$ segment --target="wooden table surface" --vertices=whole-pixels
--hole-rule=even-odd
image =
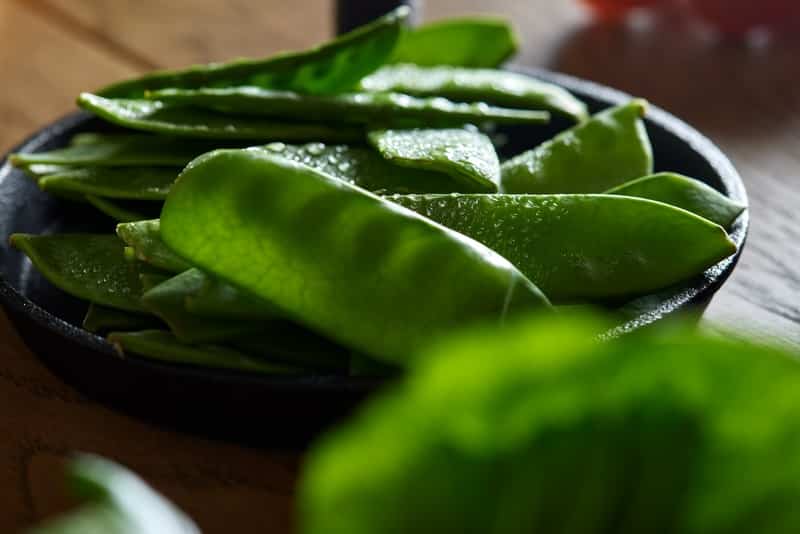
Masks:
[[[515,62],[552,68],[605,83],[646,98],[690,122],[713,139],[730,155],[746,181],[751,201],[752,227],[747,247],[733,277],[719,293],[706,314],[705,326],[735,330],[800,346],[800,133],[800,40],[785,40],[764,48],[715,42],[672,20],[651,29],[592,24],[577,5],[567,0],[494,0],[491,10],[511,16],[524,38],[523,50]],[[0,532],[13,532],[66,506],[61,479],[61,463],[70,450],[94,451],[131,466],[193,516],[206,532],[291,532],[292,489],[301,465],[301,455],[293,452],[253,449],[182,435],[124,416],[87,399],[53,375],[27,350],[4,317],[0,315]],[[158,67],[171,67],[308,46],[332,34],[332,6],[328,0],[231,0],[224,2],[181,0],[0,0],[0,71],[3,77],[0,104],[0,149],[5,150],[32,131],[73,109],[75,95],[118,79]],[[423,19],[485,11],[487,2],[475,0],[428,0]]]

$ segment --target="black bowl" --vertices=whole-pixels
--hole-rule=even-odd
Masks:
[[[79,328],[86,304],[56,289],[31,268],[30,262],[3,239],[0,245],[0,301],[27,345],[57,373],[86,393],[131,412],[197,432],[253,442],[281,442],[310,436],[327,424],[346,414],[357,402],[381,383],[375,379],[340,376],[269,377],[157,362],[137,357],[121,358],[103,338]],[[0,235],[7,236],[13,232],[45,233],[74,231],[113,232],[114,222],[85,208],[42,193],[33,182],[8,164],[7,157],[0,168]],[[700,179],[740,203],[747,203],[743,182],[727,158],[707,139],[680,120],[659,109],[651,108],[645,122],[653,143],[656,169],[679,172]],[[744,245],[749,219],[746,210],[732,227],[731,237],[738,247],[737,253],[681,286],[631,302],[623,308],[629,317],[611,333],[618,336],[684,311],[701,312],[734,268]],[[14,148],[13,152],[35,152],[63,146],[75,132],[90,130],[107,130],[111,127],[84,113],[74,113],[48,126]],[[526,70],[530,74],[562,86],[587,102],[593,111],[626,101],[630,96],[596,84],[548,71]],[[510,154],[529,148],[568,125],[556,122],[547,127],[517,127],[508,138],[525,143],[503,147]]]

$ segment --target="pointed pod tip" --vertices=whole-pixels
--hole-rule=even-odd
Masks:
[[[646,99],[640,98],[634,98],[629,104],[629,106],[637,110],[640,117],[644,117],[646,114],[650,105]]]

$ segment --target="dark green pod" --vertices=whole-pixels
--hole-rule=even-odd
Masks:
[[[85,194],[110,198],[142,200],[164,200],[172,184],[179,173],[181,169],[173,167],[97,167],[77,168],[44,176],[38,182],[41,189],[58,194]]]
[[[263,59],[244,59],[222,64],[199,65],[182,70],[154,72],[138,78],[117,83],[99,90],[97,94],[109,98],[140,98],[146,92],[168,87],[177,88],[221,87],[248,85],[313,93],[335,93],[350,89],[365,75],[375,70],[388,59],[393,50],[409,12],[407,7],[400,7],[373,22],[318,47],[303,51],[285,53]]]
[[[500,179],[500,164],[493,145],[489,138],[481,133],[464,129],[412,129],[410,130],[381,130],[370,132],[368,136],[369,141],[385,159],[397,165],[414,169],[430,170],[448,174],[456,181],[460,183],[459,190],[479,192],[496,192]]]
[[[645,198],[673,205],[694,213],[726,228],[730,227],[734,220],[746,209],[745,205],[733,201],[709,186],[697,180],[673,173],[660,173],[653,175],[647,176],[630,181],[607,191],[606,194],[622,195]]]
[[[360,86],[364,91],[381,92],[395,92],[424,97],[439,96],[458,102],[482,102],[503,107],[526,109],[541,109],[568,117],[577,122],[582,122],[588,118],[587,106],[564,89],[556,85],[538,80],[530,76],[510,71],[487,69],[474,69],[444,66],[434,67],[423,67],[412,64],[398,64],[384,67],[363,79]]]
[[[428,339],[461,324],[485,318],[498,320],[522,309],[549,308],[546,298],[506,260],[480,244],[354,186],[263,151],[221,150],[201,157],[187,167],[168,196],[161,217],[161,236],[168,246],[200,268],[283,309],[293,319],[344,344],[392,362],[407,363],[412,350]]]
[[[506,161],[502,166],[502,191],[509,194],[528,193],[540,194],[559,193],[600,193],[629,180],[653,173],[652,151],[645,127],[641,119],[646,110],[646,103],[641,100],[635,100],[625,105],[606,110],[535,148]]]
[[[83,108],[114,124],[131,129],[179,137],[227,140],[292,141],[322,141],[341,142],[356,141],[363,138],[363,130],[354,127],[344,128],[323,124],[284,122],[256,117],[232,116],[207,110],[179,105],[170,105],[159,101],[147,100],[109,99],[83,92],[78,99],[78,104]]]
[[[180,341],[171,333],[163,330],[146,330],[138,332],[116,332],[109,334],[108,339],[123,354],[130,353],[161,361],[218,369],[229,369],[251,373],[283,375],[299,373],[300,369],[249,356],[231,348],[206,344],[187,344]]]
[[[682,209],[640,198],[606,195],[396,195],[387,198],[486,245],[510,261],[554,301],[607,300],[647,294],[690,278],[735,252],[736,247],[721,227]]]
[[[261,327],[260,323],[252,321],[210,318],[197,315],[187,310],[186,305],[187,296],[195,294],[201,290],[206,279],[205,275],[197,269],[189,269],[146,291],[142,296],[142,304],[147,310],[156,315],[164,321],[178,340],[187,343],[213,343],[223,341],[259,331]]]
[[[124,243],[114,235],[78,234],[34,235],[26,234],[12,234],[10,238],[11,244],[25,253],[44,277],[54,285],[73,296],[101,305],[128,311],[141,312],[145,311],[140,302],[141,289],[136,266],[124,258]]]
[[[480,68],[492,68],[498,66],[515,53],[518,47],[518,38],[506,19],[485,17],[465,17],[432,22],[403,32],[391,58],[391,63],[411,63],[423,66],[446,65]]]
[[[144,201],[106,198],[93,195],[85,195],[84,199],[90,204],[106,215],[119,222],[128,222],[152,219],[156,215],[160,212],[161,203],[156,201]]]
[[[44,152],[13,154],[9,160],[16,166],[49,165],[68,166],[174,166],[183,167],[196,156],[220,147],[219,142],[181,139],[159,136],[139,134],[118,134],[116,135],[105,135],[91,143],[83,143],[68,147]],[[48,174],[52,174],[52,166],[45,169]]]
[[[464,191],[470,185],[462,180],[455,180],[447,174],[431,170],[410,168],[393,164],[371,149],[341,145],[326,145],[322,143],[312,143],[304,145],[291,145],[283,143],[274,143],[258,148],[251,148],[251,150],[265,150],[277,156],[306,165],[335,178],[374,192],[389,193],[437,192]]]
[[[297,120],[397,126],[458,125],[477,122],[492,122],[504,124],[541,124],[549,122],[548,112],[493,107],[483,103],[456,103],[440,97],[430,98],[419,98],[397,93],[344,93],[333,95],[310,95],[248,87],[234,88],[185,90],[177,89],[165,89],[148,94],[154,101],[214,110],[218,112],[249,116],[263,116]],[[275,140],[294,141],[291,137],[285,136]],[[329,140],[319,137],[323,141]]]
[[[134,313],[99,305],[90,301],[86,314],[82,323],[83,328],[91,332],[127,331],[157,328],[164,325],[155,317]]]

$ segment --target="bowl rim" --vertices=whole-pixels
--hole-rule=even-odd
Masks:
[[[23,315],[32,320],[38,327],[76,343],[85,348],[112,358],[124,358],[129,365],[135,365],[163,375],[188,376],[225,381],[250,382],[279,390],[311,387],[316,391],[358,392],[372,389],[385,380],[381,378],[323,374],[291,375],[261,375],[233,370],[202,367],[156,360],[134,355],[122,355],[104,338],[65,321],[27,298],[6,280],[4,266],[0,266],[0,303],[5,310]],[[696,283],[689,282],[668,297],[661,299],[657,309],[627,320],[606,333],[606,337],[615,337],[645,327],[685,309],[708,301],[731,275],[742,254],[749,228],[749,209],[745,209],[735,222],[728,234],[738,247],[735,253],[705,271]],[[684,143],[705,160],[718,176],[728,197],[748,207],[747,195],[743,181],[731,162],[713,142],[690,125],[668,112],[651,104],[645,118],[646,123],[652,123]],[[555,84],[571,92],[615,105],[630,100],[633,96],[601,84],[565,74],[538,68],[509,66],[508,70],[530,75],[541,80]],[[74,111],[40,128],[5,153],[0,160],[0,181],[9,179],[12,168],[9,159],[11,153],[35,150],[49,139],[81,125],[95,116],[83,111]]]

